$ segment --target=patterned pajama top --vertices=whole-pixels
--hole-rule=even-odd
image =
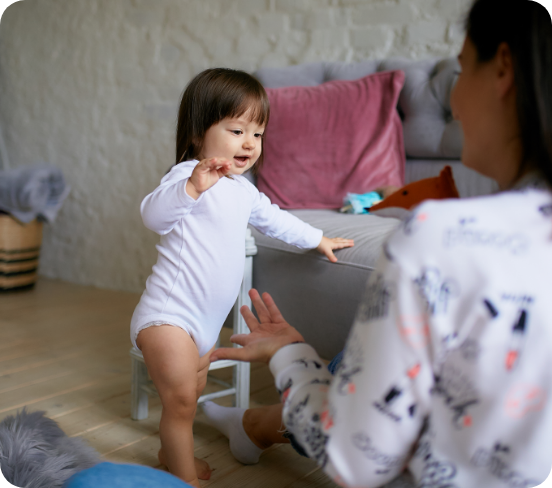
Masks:
[[[388,241],[375,271],[371,276],[345,349],[344,359],[333,380],[312,347],[298,343],[280,349],[269,364],[284,402],[284,424],[311,457],[316,459],[340,486],[376,488],[392,481],[391,487],[414,486],[429,488],[524,488],[539,485],[549,474],[552,464],[552,408],[547,404],[552,398],[552,195],[546,190],[528,188],[480,198],[425,203],[419,206]]]

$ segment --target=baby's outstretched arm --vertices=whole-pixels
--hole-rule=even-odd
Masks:
[[[333,250],[341,249],[354,246],[354,240],[350,239],[338,238],[328,238],[323,236],[320,243],[316,249],[322,254],[326,255],[329,260],[334,263],[338,261],[336,257],[333,252]]]
[[[231,161],[224,158],[215,157],[215,158],[204,159],[199,162],[194,169],[186,185],[186,191],[188,195],[197,200],[201,194],[213,186],[224,176],[229,173],[232,165]]]
[[[269,237],[276,238],[302,249],[315,249],[327,256],[330,262],[338,262],[332,250],[340,249],[354,246],[354,241],[350,239],[338,238],[329,239],[323,236],[323,231],[313,227],[296,216],[281,209],[276,205],[271,203],[267,196],[260,192],[249,182],[247,186],[255,199],[249,222],[258,230]]]

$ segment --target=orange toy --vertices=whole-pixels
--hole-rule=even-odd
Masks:
[[[458,198],[460,197],[453,178],[452,171],[450,166],[445,166],[438,177],[428,178],[411,183],[401,188],[387,197],[381,202],[371,207],[369,212],[391,207],[400,207],[408,210],[425,200],[432,199],[439,199]]]

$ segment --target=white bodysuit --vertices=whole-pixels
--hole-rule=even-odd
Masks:
[[[223,177],[212,187],[195,200],[186,193],[186,184],[198,160],[179,163],[161,180],[161,184],[142,201],[141,212],[145,226],[162,236],[157,247],[158,259],[146,283],[146,288],[134,312],[131,322],[131,341],[136,347],[136,338],[140,330],[152,325],[170,324],[182,328],[190,334],[202,357],[215,344],[221,328],[237,297],[244,272],[246,231],[248,222],[264,234],[305,249],[316,248],[322,239],[322,231],[311,226],[273,204],[243,176]]]
[[[473,199],[423,203],[390,239],[363,297],[340,366],[333,378],[310,346],[301,343],[283,347],[269,363],[284,402],[283,419],[288,430],[312,458],[316,459],[341,486],[376,488],[387,484],[408,467],[413,479],[409,482],[404,475],[389,486],[428,488],[528,488],[540,484],[548,475],[552,465],[552,216],[552,198],[550,192],[529,189]]]

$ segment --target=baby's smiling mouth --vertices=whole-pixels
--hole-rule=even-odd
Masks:
[[[251,158],[248,156],[235,156],[234,158],[237,162],[241,163],[240,166],[245,166],[249,160]]]

